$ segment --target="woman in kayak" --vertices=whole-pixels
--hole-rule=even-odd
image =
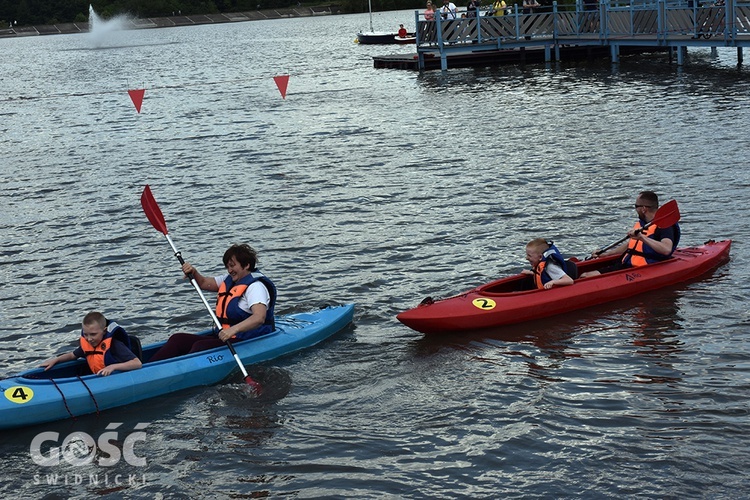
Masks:
[[[142,362],[130,348],[130,340],[125,330],[116,323],[106,319],[104,315],[93,310],[85,316],[83,320],[79,347],[73,351],[52,358],[39,365],[48,370],[59,362],[70,361],[79,358],[85,358],[92,373],[104,376],[109,375],[115,371],[127,371],[141,368]]]
[[[210,336],[181,333],[173,334],[164,346],[151,357],[149,361],[157,361],[222,346],[228,340],[232,339],[240,341],[260,336],[274,331],[274,309],[277,295],[275,285],[256,268],[257,252],[246,244],[232,245],[224,254],[223,260],[227,273],[212,278],[201,275],[190,263],[184,263],[182,269],[186,276],[191,274],[202,290],[217,292],[216,315],[222,325],[222,329]]]
[[[618,246],[603,252],[596,251],[592,253],[592,257],[601,257],[611,255],[622,254],[622,259],[609,267],[583,273],[582,278],[589,277],[626,268],[642,266],[665,260],[671,256],[679,241],[680,235],[679,225],[675,224],[665,228],[660,228],[655,225],[651,225],[645,229],[642,228],[653,220],[659,207],[658,197],[653,191],[642,191],[635,200],[634,207],[639,219],[628,233],[629,239]]]
[[[564,286],[571,285],[575,282],[572,277],[566,273],[567,264],[558,250],[553,243],[541,238],[537,238],[529,242],[526,247],[526,258],[534,270],[523,270],[522,274],[533,275],[536,288],[541,289],[549,289],[555,286]]]

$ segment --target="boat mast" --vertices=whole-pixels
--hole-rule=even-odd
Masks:
[[[372,11],[371,0],[368,0],[369,16],[370,28],[370,32],[374,32],[373,26],[372,15]]]

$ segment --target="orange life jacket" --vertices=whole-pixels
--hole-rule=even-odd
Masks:
[[[92,373],[96,374],[107,365],[119,362],[109,350],[111,349],[113,342],[117,339],[130,349],[130,340],[126,331],[114,321],[107,321],[107,327],[105,330],[104,338],[96,348],[92,347],[86,339],[82,335],[79,340],[79,344],[85,355],[86,360]]]
[[[636,238],[631,238],[628,243],[628,247],[622,259],[623,263],[630,262],[631,266],[638,267],[647,265],[654,260],[647,260],[647,254],[653,255],[653,254],[657,253],[650,248],[644,249],[644,243],[640,240]],[[645,229],[642,229],[640,221],[633,226],[633,230],[641,230],[641,233],[647,237],[653,236],[657,229],[657,226],[653,224]]]
[[[256,329],[240,333],[235,337],[239,340],[243,340],[274,331],[275,327],[274,313],[277,293],[275,286],[269,279],[256,269],[252,272],[236,282],[232,281],[231,276],[227,276],[219,286],[215,311],[217,317],[224,329],[239,323],[252,315],[238,307],[241,298],[249,286],[256,281],[260,281],[265,286],[269,293],[270,301],[263,324]]]
[[[105,360],[105,356],[110,348],[115,339],[111,337],[107,338],[105,337],[96,348],[93,348],[85,338],[81,336],[80,341],[80,346],[86,356],[86,360],[93,374],[95,374],[106,366]]]
[[[220,321],[223,329],[228,328],[239,321],[233,318],[230,319],[228,312],[230,302],[241,297],[245,292],[249,285],[240,283],[228,288],[226,282],[222,282],[218,291],[216,307],[215,312],[217,317]],[[245,313],[246,317],[250,316],[249,314]]]
[[[548,261],[551,261],[557,264],[564,272],[570,276],[569,269],[569,265],[565,260],[553,242],[548,242],[549,248],[543,253],[541,261],[537,265],[534,270],[534,281],[537,289],[543,289],[545,283],[552,280],[551,276],[544,270]]]
[[[544,289],[544,283],[549,280],[548,276],[546,280],[543,279],[543,272],[546,265],[546,261],[541,261],[534,270],[534,277],[535,285],[537,289]]]

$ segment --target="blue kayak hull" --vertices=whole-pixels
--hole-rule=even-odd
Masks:
[[[143,347],[145,364],[141,369],[125,372],[118,372],[106,377],[94,375],[75,376],[85,362],[81,360],[59,364],[46,372],[41,369],[30,370],[12,378],[1,380],[0,386],[3,396],[0,400],[0,430],[32,425],[75,417],[125,405],[192,387],[215,384],[225,379],[239,367],[227,347],[222,347],[152,363],[146,361],[164,342]],[[340,331],[353,321],[354,304],[330,307],[315,312],[293,314],[276,318],[276,331],[264,336],[232,344],[245,365],[271,360],[313,346]]]

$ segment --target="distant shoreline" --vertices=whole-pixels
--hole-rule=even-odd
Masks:
[[[265,10],[222,14],[184,15],[164,17],[129,19],[125,22],[125,29],[135,29],[158,28],[186,26],[221,23],[243,22],[247,21],[328,15],[341,14],[340,8],[335,4],[310,7],[302,7],[282,9],[269,9]],[[15,26],[11,28],[0,28],[0,38],[80,33],[89,33],[89,26],[88,21],[83,23],[62,23],[50,25],[28,26]]]

